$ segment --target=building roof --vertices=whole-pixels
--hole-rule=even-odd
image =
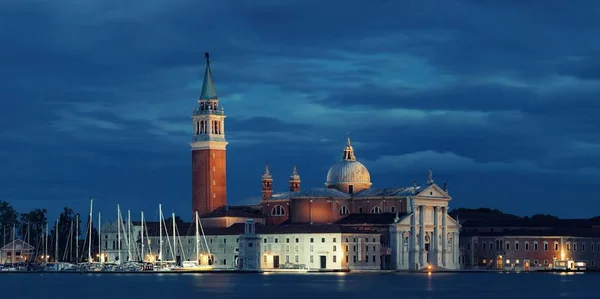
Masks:
[[[345,225],[361,225],[365,224],[380,225],[388,225],[394,223],[394,220],[398,214],[394,213],[381,213],[377,214],[361,213],[357,213],[355,214],[351,214],[335,222],[336,224]],[[398,216],[399,217],[406,215],[406,213],[399,213]]]
[[[372,233],[370,232],[360,231],[353,228],[335,224],[322,225],[312,224],[314,225],[304,224],[276,225],[268,225],[256,224],[256,234],[310,234],[333,233]],[[244,223],[237,223],[227,227],[207,227],[203,228],[204,234],[209,236],[220,235],[236,235],[243,234],[245,225]],[[176,226],[178,235],[183,236],[195,236],[195,225],[192,223],[177,223]],[[154,237],[159,236],[159,228],[158,223],[147,224],[148,235]],[[167,223],[165,228],[163,226],[163,236],[169,235],[172,239],[172,223]]]
[[[250,206],[227,206],[227,207],[216,210],[201,217],[202,219],[209,218],[228,217],[251,218],[262,218],[262,213],[260,207]]]
[[[366,167],[361,163],[356,160],[353,147],[351,145],[349,137],[345,149],[344,148],[342,159],[331,167],[327,174],[326,186],[334,186],[340,184],[366,184],[371,186],[370,175]]]
[[[5,251],[12,251],[14,247],[15,252],[16,251],[29,251],[34,250],[34,247],[26,242],[20,239],[17,239],[13,241],[0,248],[0,250]]]
[[[527,228],[523,229],[516,229],[504,231],[469,231],[461,232],[460,237],[469,237],[473,236],[484,237],[545,237],[555,236],[568,238],[569,237],[586,237],[597,238],[600,234],[600,229],[590,228],[551,228],[547,229],[541,228],[536,229]]]
[[[374,188],[362,190],[352,195],[342,192],[336,189],[328,188],[315,188],[303,191],[295,192],[287,192],[273,193],[271,200],[277,200],[305,197],[320,197],[341,199],[378,197],[406,197],[413,194],[413,190],[416,190],[417,194],[429,186],[418,186],[416,187],[394,188]]]

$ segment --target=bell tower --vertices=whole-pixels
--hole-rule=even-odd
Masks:
[[[290,175],[289,182],[289,188],[290,192],[296,192],[300,191],[300,183],[301,183],[299,174],[298,173],[296,165],[294,165],[293,168],[292,174]]]
[[[273,192],[273,185],[272,187],[273,180],[268,165],[266,165],[265,170],[261,178],[262,188],[262,199],[263,201],[271,199]]]
[[[200,96],[197,101],[198,105],[193,111],[193,136],[191,144],[192,158],[192,216],[197,212],[201,216],[226,206],[226,145],[224,123],[225,116],[223,108],[219,104],[214,85],[210,66],[209,53],[205,52],[206,63],[202,88]]]

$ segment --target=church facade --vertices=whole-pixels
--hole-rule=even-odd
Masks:
[[[285,192],[273,192],[273,177],[267,165],[261,178],[261,200],[253,207],[228,207],[226,203],[226,145],[224,123],[225,115],[217,99],[207,54],[207,62],[201,95],[193,114],[192,167],[192,214],[198,213],[205,222],[234,224],[227,221],[219,221],[225,215],[232,215],[233,211],[247,215],[249,219],[267,226],[289,226],[306,227],[324,225],[351,227],[355,230],[380,234],[377,257],[383,269],[418,270],[429,266],[450,269],[458,269],[458,237],[460,225],[447,214],[450,200],[446,183],[443,188],[435,184],[430,170],[427,182],[420,186],[415,180],[410,187],[372,188],[371,176],[367,168],[357,160],[354,149],[349,138],[342,152],[341,159],[329,168],[323,188],[301,189],[301,177],[295,165],[289,178],[289,189]],[[229,217],[238,223],[245,222],[243,217]]]

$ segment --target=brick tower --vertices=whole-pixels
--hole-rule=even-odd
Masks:
[[[273,179],[269,169],[268,165],[265,165],[265,170],[261,178],[262,192],[262,199],[263,201],[268,200],[272,198],[273,190],[273,185],[272,187]]]
[[[219,102],[214,85],[210,66],[209,53],[205,52],[206,64],[202,88],[197,108],[193,110],[193,138],[191,143],[192,155],[192,216],[197,212],[201,216],[226,206],[226,147],[228,143],[225,139],[224,121],[225,117],[223,108],[219,106]]]

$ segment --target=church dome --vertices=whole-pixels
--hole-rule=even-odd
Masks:
[[[327,175],[327,180],[325,184],[329,188],[333,188],[346,193],[354,193],[371,187],[370,175],[366,167],[361,163],[356,160],[353,148],[350,143],[350,138],[348,142],[344,152],[342,160],[337,163],[330,168]]]

